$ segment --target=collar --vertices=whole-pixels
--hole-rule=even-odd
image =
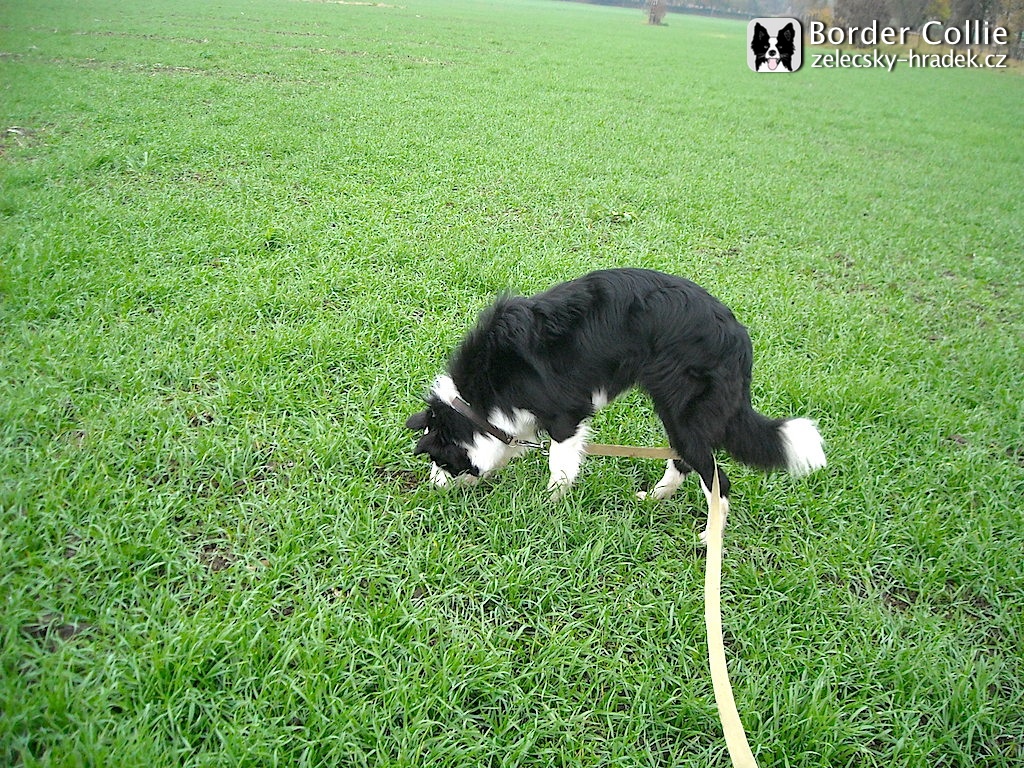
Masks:
[[[479,414],[463,399],[459,396],[454,396],[449,404],[454,410],[468,419],[475,425],[506,445],[533,448],[541,448],[541,443],[522,440],[495,425]]]

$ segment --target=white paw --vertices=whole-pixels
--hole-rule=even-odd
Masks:
[[[656,500],[665,500],[670,498],[674,493],[676,489],[662,486],[655,486],[650,492],[644,491],[637,492],[637,498],[643,500],[650,498]]]
[[[571,486],[570,484],[553,482],[548,484],[549,498],[550,502],[556,502],[564,498],[567,494]]]

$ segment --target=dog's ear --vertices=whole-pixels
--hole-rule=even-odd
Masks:
[[[413,452],[414,456],[429,452],[428,444],[433,440],[433,436],[428,433],[421,436],[416,445]]]
[[[795,30],[791,22],[789,23],[778,32],[777,37],[786,41],[787,42],[792,42],[795,37]]]
[[[429,410],[423,410],[412,415],[408,418],[405,424],[406,428],[415,431],[422,431],[429,425]]]

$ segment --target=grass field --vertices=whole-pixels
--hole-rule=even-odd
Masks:
[[[1024,760],[1024,348],[1024,76],[989,70],[804,71],[785,78],[748,72],[742,23],[674,15],[663,29],[645,26],[642,12],[538,1],[402,0],[383,6],[289,0],[0,2],[0,764],[26,766],[727,766],[707,668],[702,609],[704,499],[695,482],[662,506],[634,498],[662,474],[657,462],[593,459],[568,499],[546,503],[544,457],[531,455],[485,488],[440,494],[417,486],[427,474],[402,423],[475,314],[505,287],[529,293],[599,266],[642,265],[691,276],[732,306],[755,340],[755,404],[767,414],[816,417],[827,440],[829,469],[801,482],[725,464],[735,485],[723,576],[726,642],[736,699],[761,766],[1020,766]],[[595,431],[604,442],[661,444],[662,432],[643,397],[632,393],[600,414]]]

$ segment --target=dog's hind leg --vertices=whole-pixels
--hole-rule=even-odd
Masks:
[[[716,465],[711,443],[702,436],[691,430],[685,430],[666,425],[670,443],[678,455],[699,475],[702,488],[710,506],[710,489],[713,484],[714,472],[718,473],[723,516],[723,524],[728,511],[728,498],[730,483],[724,471]],[[700,537],[702,541],[706,541],[707,533],[706,527]],[[666,470],[666,477],[662,481],[669,478],[670,473]],[[660,487],[656,485],[651,495]]]
[[[723,529],[725,525],[729,510],[728,490],[730,486],[729,481],[724,471],[716,466],[713,456],[709,451],[708,455],[710,463],[705,467],[703,472],[700,468],[696,469],[700,477],[701,488],[706,498],[709,510],[711,505],[711,489],[714,477],[713,472],[717,470],[720,488],[721,508]],[[700,535],[700,540],[706,544],[708,533],[707,525]]]

